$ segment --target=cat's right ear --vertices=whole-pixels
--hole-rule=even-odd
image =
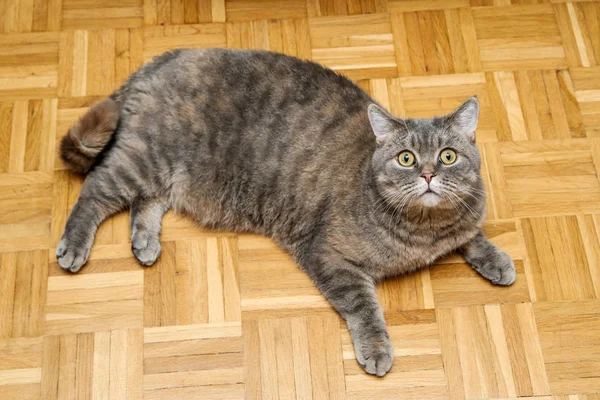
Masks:
[[[383,140],[398,129],[398,123],[396,119],[391,115],[387,111],[375,104],[370,104],[368,108],[368,115],[372,130],[376,137],[378,142]]]

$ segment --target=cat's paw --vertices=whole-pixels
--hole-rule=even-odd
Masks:
[[[497,252],[479,265],[473,267],[480,273],[480,274],[494,284],[504,286],[512,285],[516,279],[516,270],[513,261],[509,255],[502,251],[497,251]]]
[[[132,236],[132,250],[137,259],[143,266],[152,266],[158,258],[161,252],[161,245],[158,237],[145,230],[136,230]]]
[[[366,340],[359,343],[355,343],[355,350],[357,361],[367,373],[381,377],[385,375],[391,369],[393,362],[393,348],[388,337],[382,337],[376,339]]]
[[[56,254],[58,262],[61,268],[73,273],[77,273],[87,261],[91,249],[91,245],[80,246],[75,244],[64,235],[56,249]]]

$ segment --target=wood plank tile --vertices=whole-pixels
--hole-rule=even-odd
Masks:
[[[593,222],[593,216],[563,216],[564,217],[529,218],[521,220],[525,238],[536,296],[538,301],[569,300],[580,300],[596,298],[598,275],[597,262],[595,258],[595,249],[597,245],[590,237],[590,233],[596,232]],[[588,246],[590,257],[589,263],[584,242]],[[582,239],[585,234],[586,242]]]
[[[375,13],[382,13],[387,11],[387,1],[375,0],[309,0],[307,3],[309,17],[330,16],[351,15],[355,15]]]
[[[105,1],[95,2],[76,0],[62,0],[62,20],[61,27],[66,30],[69,29],[91,29],[114,28],[130,28],[142,26],[143,22],[143,0]]]
[[[440,331],[444,338],[442,352],[447,366],[460,364],[460,368],[447,375],[453,398],[513,398],[519,396],[537,396],[551,393],[546,375],[531,303],[463,307],[437,311],[440,321]]]
[[[50,98],[56,96],[58,83],[59,39],[58,34],[49,32],[41,33],[23,33],[2,35],[0,39],[0,100],[12,100],[36,98]]]
[[[598,77],[599,67],[594,67],[590,68],[577,68],[570,70],[576,99],[578,102],[581,110],[583,126],[588,137],[600,137],[600,113],[599,109],[600,101],[600,80]]]
[[[278,19],[301,18],[306,17],[307,13],[307,6],[305,1],[301,0],[291,0],[282,2],[271,0],[229,0],[225,2],[225,13],[227,21],[238,21],[264,19]]]
[[[73,334],[108,329],[128,329],[141,328],[143,321],[143,271],[138,269],[134,271],[126,271],[99,273],[89,273],[72,276],[64,272],[48,277],[48,299],[45,315],[45,334]],[[63,291],[72,294],[77,293],[77,302],[65,302],[58,293]],[[122,286],[130,288],[127,292],[115,290],[114,286]],[[53,264],[52,269],[61,270],[57,264]]]
[[[391,15],[392,20],[399,74],[403,76],[435,75],[474,72],[481,71],[481,64],[476,46],[475,31],[469,10],[451,8],[431,11],[417,11]]]
[[[163,243],[161,255],[155,266],[144,270],[144,325],[148,327],[236,321],[240,321],[240,293],[237,268],[237,245],[235,239],[213,237],[204,239]]]
[[[43,339],[40,337],[35,338],[24,338],[0,339],[0,392],[4,398],[12,400],[13,399],[42,399],[41,384]]]
[[[513,69],[533,69],[566,67],[567,63],[559,28],[552,5],[548,4],[517,5],[510,7],[473,8],[472,10],[483,69],[487,71],[499,71]]]
[[[252,235],[243,235],[238,238],[240,286],[242,318],[247,319],[282,317],[294,317],[315,314],[336,315],[335,312],[316,288],[309,277],[297,267],[289,255],[282,250],[272,245],[272,240]]]
[[[354,79],[381,78],[397,76],[396,61],[392,32],[389,17],[385,14],[311,18],[309,22],[312,50],[312,59],[341,73]]]
[[[563,40],[568,62],[570,67],[584,67],[597,66],[600,60],[600,42],[598,39],[598,18],[600,18],[600,9],[597,3],[562,2],[554,5],[555,12]]]
[[[515,141],[553,139],[567,139],[573,137],[584,137],[585,133],[582,126],[582,117],[577,102],[572,99],[575,95],[570,74],[566,71],[519,71],[514,73],[508,72],[494,72],[490,77],[490,84],[495,86],[492,90],[504,106],[503,115],[507,116],[509,133],[504,131],[501,140],[510,140]]]
[[[538,142],[532,142],[522,145],[516,143],[500,146],[501,162],[505,165],[506,187],[503,192],[507,196],[514,214],[519,217],[564,214],[566,209],[571,213],[585,213],[594,212],[598,206],[593,194],[600,190],[595,174],[591,170],[589,162],[591,155],[589,142],[550,141]],[[578,168],[560,168],[566,162],[565,157],[577,158]],[[571,143],[576,143],[577,152],[571,152],[567,155]],[[530,153],[531,157],[526,160],[525,153]],[[516,152],[524,155],[507,155]],[[553,145],[564,145],[562,149]],[[561,172],[549,173],[553,170]]]
[[[69,399],[122,398],[141,399],[141,385],[142,363],[136,360],[142,358],[142,330],[123,330],[103,331],[55,336],[48,336],[44,337],[42,392],[47,399]]]
[[[274,51],[297,57],[303,59],[311,59],[311,48],[308,21],[305,19],[287,19],[285,20],[263,20],[232,22],[227,24],[227,47],[237,49],[248,49],[255,48]]]
[[[552,393],[566,395],[573,392],[584,393],[598,392],[600,382],[596,373],[600,360],[600,344],[597,339],[600,328],[599,307],[598,300],[575,302],[549,302],[539,303],[534,306],[535,317],[549,382]]]
[[[215,24],[179,25],[169,26],[159,26],[146,28],[143,32],[144,36],[144,51],[143,55],[145,63],[155,57],[167,51],[179,48],[197,48],[226,47],[226,43],[225,24]]]
[[[35,337],[43,335],[44,331],[44,310],[46,302],[48,267],[48,260],[47,251],[43,250],[15,253],[0,253],[0,285],[2,289],[0,293],[2,322],[1,334],[0,338]]]
[[[182,330],[176,326],[157,328],[147,328],[144,335],[143,382],[144,398],[152,398],[161,399],[170,398],[180,392],[195,393],[199,396],[209,396],[217,384],[222,387],[224,393],[229,393],[228,388],[235,392],[239,391],[244,380],[243,375],[243,364],[241,334],[239,323],[230,324],[230,334],[226,334],[227,330],[216,324],[197,325],[192,329]]]
[[[247,392],[251,398],[303,398],[314,399],[325,398],[338,399],[345,398],[345,389],[339,319],[337,316],[311,316],[273,319],[244,320],[244,336],[248,331],[249,337],[255,338],[245,342],[246,378]],[[256,366],[253,371],[247,369],[251,366]]]

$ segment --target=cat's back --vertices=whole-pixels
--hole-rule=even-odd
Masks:
[[[213,49],[179,49],[168,52],[158,57],[138,70],[114,96],[125,100],[140,94],[153,97],[157,103],[168,102],[173,106],[180,105],[181,101],[194,101],[197,110],[210,102],[213,109],[225,112],[228,106],[235,106],[238,112],[259,111],[263,114],[294,106],[308,110],[322,103],[336,104],[341,107],[340,112],[349,111],[358,104],[362,105],[371,98],[348,79],[321,65],[282,54],[260,50],[236,50],[215,48]]]
[[[350,141],[368,142],[373,139],[368,131],[367,108],[372,100],[369,95],[348,79],[321,65],[273,52],[257,50],[203,49],[179,49],[164,54],[140,69],[113,96],[121,105],[121,119],[126,130],[153,137],[163,146],[176,146],[201,151],[208,145],[211,154],[227,149],[231,140],[261,152],[267,148],[273,148],[278,142],[299,144],[301,150],[309,150],[313,146],[339,146]]]
[[[368,104],[373,102],[369,95],[348,79],[321,65],[273,52],[257,50],[204,49],[199,50],[181,49],[166,53],[140,69],[113,97],[121,104],[122,140],[140,140],[152,145],[161,154],[171,153],[175,159],[183,153],[200,155],[204,160],[195,160],[216,164],[220,161],[245,167],[248,171],[258,163],[265,165],[271,163],[285,169],[286,165],[283,160],[301,159],[303,165],[311,164],[309,159],[327,157],[327,166],[347,162],[344,158],[355,146],[367,155],[375,141],[369,129],[367,113]],[[324,178],[328,171],[321,171]]]

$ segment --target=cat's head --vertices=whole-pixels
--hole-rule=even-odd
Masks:
[[[399,207],[454,207],[474,198],[481,199],[483,195],[480,173],[480,156],[475,144],[475,131],[478,123],[479,103],[477,97],[472,97],[447,116],[428,119],[402,119],[394,117],[377,105],[371,104],[368,110],[369,118],[373,132],[376,136],[377,146],[372,159],[372,164],[380,193],[391,203]]]

